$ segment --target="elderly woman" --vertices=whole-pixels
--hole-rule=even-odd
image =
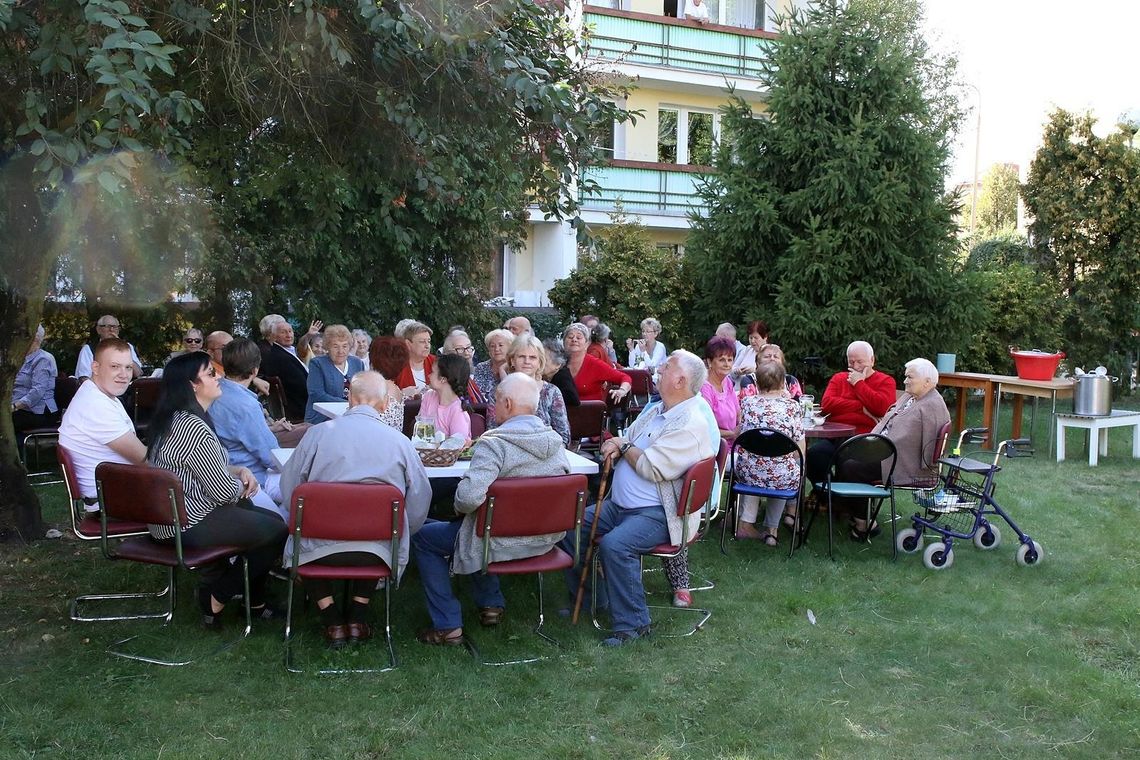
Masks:
[[[386,424],[402,432],[404,419],[403,398],[401,390],[394,380],[408,363],[408,351],[406,343],[403,339],[392,336],[380,336],[371,342],[369,351],[371,367],[385,378],[388,396],[388,403],[380,419]]]
[[[800,405],[786,393],[786,378],[783,366],[776,361],[762,361],[755,370],[757,394],[744,398],[741,407],[741,432],[761,428],[768,428],[785,434],[799,445],[802,453],[804,448],[803,417]],[[737,476],[745,484],[783,490],[797,490],[802,482],[802,474],[794,453],[774,458],[759,458],[738,448],[736,462]],[[737,539],[757,539],[772,547],[776,546],[780,518],[783,511],[786,524],[794,525],[794,512],[788,510],[784,499],[767,498],[763,534],[755,526],[759,509],[759,496],[742,496],[740,516],[735,532]]]
[[[36,428],[56,425],[59,421],[59,411],[55,399],[55,384],[58,373],[56,362],[53,356],[41,348],[45,333],[44,327],[39,325],[16,377],[11,398],[11,414],[17,442],[22,445],[22,432]]]
[[[463,329],[453,329],[448,333],[441,350],[441,354],[445,355],[452,354],[462,356],[468,363],[470,375],[467,382],[466,397],[469,403],[481,403],[486,400],[474,377],[474,346],[468,334]]]
[[[318,424],[329,419],[313,408],[315,403],[346,401],[350,381],[353,375],[364,370],[363,363],[350,353],[353,341],[349,329],[343,325],[331,325],[324,330],[325,342],[328,352],[326,356],[312,358],[309,363],[307,384],[308,398],[305,413],[305,421],[311,424]]]
[[[609,348],[612,344],[611,335],[611,330],[608,325],[598,322],[590,328],[590,340],[587,350],[587,354],[611,365],[616,367],[616,355],[611,355]]]
[[[785,370],[787,369],[783,351],[780,346],[773,343],[767,343],[760,351],[757,358],[759,363],[770,361],[777,361]],[[797,378],[789,374],[785,374],[787,395],[793,399],[799,400],[803,393],[802,388]],[[757,394],[756,379],[750,374],[742,378],[740,397]]]
[[[369,349],[371,341],[371,336],[365,331],[361,329],[353,329],[351,332],[353,343],[352,355],[361,360],[365,370],[370,370]]]
[[[755,320],[747,324],[747,331],[748,345],[738,351],[732,367],[732,377],[739,387],[744,376],[754,373],[759,362],[763,360],[759,355],[761,351],[767,343],[769,332],[767,324],[761,320]]]
[[[566,411],[566,406],[559,388],[544,379],[547,360],[546,350],[542,342],[529,332],[524,332],[515,339],[508,350],[507,361],[510,372],[521,373],[535,380],[540,387],[539,402],[535,414],[561,436],[564,445],[570,445],[570,429]],[[497,426],[493,406],[490,406],[487,414],[489,429]]]
[[[934,483],[938,476],[938,467],[935,461],[939,453],[939,433],[950,418],[945,402],[936,390],[939,374],[934,365],[927,359],[917,358],[905,363],[904,392],[870,431],[885,436],[895,444],[897,455],[892,482],[905,485]],[[862,541],[880,534],[878,523],[867,526],[867,500],[834,498],[832,502],[847,510],[851,517],[851,540]],[[838,463],[838,474],[841,479],[865,483],[885,482],[888,466],[875,463],[870,465],[851,460]]]
[[[580,406],[580,401],[574,379],[566,365],[568,358],[562,340],[558,338],[550,338],[543,341],[546,357],[546,361],[543,373],[543,379],[558,388],[566,405],[573,406]]]
[[[640,324],[641,336],[639,340],[627,340],[627,347],[629,351],[629,367],[643,368],[652,370],[665,362],[668,355],[668,349],[662,344],[656,341],[662,330],[660,322],[652,317],[643,320]]]
[[[617,384],[618,387],[609,389],[610,396],[614,402],[620,401],[630,392],[631,380],[628,375],[614,368],[609,363],[586,354],[590,339],[590,330],[582,323],[573,323],[566,328],[563,334],[563,340],[567,354],[567,367],[574,380],[580,401],[605,400],[605,383]]]
[[[473,377],[483,399],[489,400],[494,398],[494,387],[508,374],[507,367],[507,352],[515,337],[509,330],[499,328],[488,332],[485,336],[484,341],[488,351],[489,359],[476,365],[474,369]]]
[[[405,398],[419,396],[428,386],[427,379],[436,360],[432,353],[431,344],[432,331],[426,324],[414,322],[405,328],[403,334],[409,353],[408,362],[397,377],[392,378],[402,390]]]
[[[204,350],[204,336],[202,331],[194,326],[185,331],[182,341],[182,347],[169,355],[166,360],[167,362],[175,357],[188,352],[199,351]]]
[[[250,604],[258,618],[278,617],[279,613],[265,604],[265,586],[269,571],[279,562],[288,530],[278,514],[255,506],[251,500],[260,492],[258,481],[247,467],[230,467],[227,454],[216,434],[207,410],[223,393],[207,353],[193,352],[172,359],[163,370],[161,396],[150,424],[151,442],[146,456],[151,465],[172,471],[183,484],[187,519],[181,534],[183,545],[192,548],[224,545],[241,547],[249,566]],[[220,615],[226,603],[243,591],[242,563],[223,561],[202,570],[197,595],[205,628],[220,628]],[[156,541],[171,543],[176,527],[152,524],[149,531]]]
[[[732,440],[737,434],[740,415],[740,403],[730,373],[736,350],[735,343],[727,338],[714,337],[706,343],[705,362],[708,369],[708,378],[702,387],[700,392],[711,408],[717,423],[720,436]]]

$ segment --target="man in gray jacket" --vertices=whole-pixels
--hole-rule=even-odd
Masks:
[[[460,645],[463,638],[461,607],[452,587],[450,574],[471,575],[480,621],[483,626],[498,625],[506,605],[496,576],[481,574],[482,564],[481,540],[475,537],[475,513],[482,504],[492,483],[499,477],[534,477],[564,475],[570,471],[561,436],[535,415],[539,400],[539,386],[523,373],[512,373],[495,387],[495,415],[499,425],[479,438],[468,472],[461,481],[455,495],[455,511],[466,516],[460,521],[447,522],[429,521],[412,539],[413,549],[433,626],[417,632],[417,640],[432,645]],[[557,533],[533,537],[492,539],[490,562],[505,561],[542,555],[566,535]]]

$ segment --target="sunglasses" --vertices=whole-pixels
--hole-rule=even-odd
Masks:
[[[201,344],[204,340],[200,338],[184,338],[184,342],[194,344]]]

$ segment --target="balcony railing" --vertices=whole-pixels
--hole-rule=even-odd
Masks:
[[[600,188],[597,194],[584,194],[580,201],[584,210],[613,211],[618,201],[630,214],[654,214],[683,217],[694,211],[703,212],[705,207],[697,191],[697,184],[705,175],[691,170],[666,169],[647,163],[628,161],[615,161],[612,165],[588,168],[583,174],[583,179],[595,181]]]
[[[630,12],[591,8],[584,14],[586,24],[593,28],[588,45],[588,55],[595,58],[635,64],[676,68],[718,75],[758,77],[776,35],[766,32],[715,25],[702,26],[690,21]]]

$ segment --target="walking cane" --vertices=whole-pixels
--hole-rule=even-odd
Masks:
[[[594,541],[603,503],[606,481],[612,466],[611,458],[605,458],[595,506],[595,512],[590,532],[571,619],[572,625],[577,623],[584,596],[588,569],[593,561]]]

